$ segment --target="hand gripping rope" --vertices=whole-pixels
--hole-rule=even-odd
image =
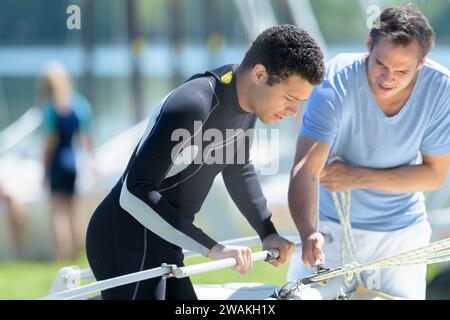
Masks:
[[[274,292],[273,297],[277,299],[287,299],[306,286],[316,283],[326,284],[329,280],[343,275],[347,286],[355,275],[359,284],[362,284],[360,273],[364,271],[393,267],[407,266],[421,264],[430,264],[450,261],[450,237],[419,248],[415,249],[390,257],[380,259],[363,264],[359,264],[356,259],[354,240],[351,227],[350,218],[350,192],[343,192],[339,193],[333,192],[332,196],[340,222],[341,228],[341,240],[340,253],[341,267],[331,270],[316,262],[316,272],[312,275],[296,281],[288,282],[278,290]],[[318,180],[317,185],[317,201],[316,210],[317,228],[319,231],[319,196],[320,188]],[[345,250],[348,253],[352,261],[348,264],[345,263]],[[340,159],[336,157],[332,160]]]

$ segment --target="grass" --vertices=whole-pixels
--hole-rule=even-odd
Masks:
[[[59,269],[65,266],[75,264],[83,267],[87,266],[87,262],[85,258],[81,258],[78,260],[73,262],[63,261],[31,261],[9,262],[0,265],[0,300],[11,299],[35,299],[47,295],[50,289],[54,279]]]
[[[85,256],[82,256],[75,261],[31,261],[9,262],[0,264],[0,300],[20,300],[37,299],[48,294],[54,279],[59,269],[65,266],[72,265],[76,265],[82,268],[88,268],[88,263]],[[216,271],[191,277],[194,284],[215,284],[235,282],[256,282],[280,285],[284,284],[288,265],[286,264],[277,268],[267,263],[259,262],[253,265],[252,272],[245,277],[230,269]],[[210,260],[201,256],[185,260],[187,265],[200,263],[210,261]],[[253,248],[255,252],[261,248]]]

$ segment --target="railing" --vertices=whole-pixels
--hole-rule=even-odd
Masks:
[[[119,286],[149,279],[159,277],[170,277],[181,278],[222,269],[235,267],[237,261],[233,258],[229,258],[182,267],[164,264],[160,267],[129,274],[80,286],[81,280],[90,281],[95,279],[90,268],[80,270],[77,266],[65,267],[58,272],[48,296],[41,298],[41,300],[58,300],[85,299],[90,297],[90,294]],[[267,251],[265,250],[258,252],[252,253],[252,258],[253,262],[270,261],[277,258],[279,253],[277,249]],[[259,237],[247,237],[220,242],[223,244],[249,246],[260,244]],[[185,257],[191,257],[198,256],[198,254],[184,250]],[[298,239],[298,235],[291,234],[284,237],[293,240]],[[299,245],[297,242],[295,250],[299,250]]]

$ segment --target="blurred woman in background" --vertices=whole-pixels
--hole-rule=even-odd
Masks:
[[[92,143],[89,132],[90,128],[91,108],[89,102],[72,88],[72,80],[62,64],[58,62],[50,63],[43,76],[39,96],[39,104],[43,106],[44,112],[44,125],[45,137],[43,158],[45,173],[45,179],[50,189],[51,195],[51,213],[55,255],[56,259],[75,259],[84,245],[84,234],[82,222],[75,211],[75,183],[77,175],[76,156],[76,142],[91,151]]]

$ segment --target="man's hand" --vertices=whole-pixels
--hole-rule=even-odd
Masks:
[[[247,247],[239,246],[223,245],[219,243],[212,247],[208,254],[208,258],[212,260],[218,260],[228,258],[235,258],[237,261],[237,265],[233,269],[245,276],[252,268],[252,253],[251,249]]]
[[[273,265],[277,267],[282,264],[290,260],[295,248],[292,242],[282,237],[277,234],[272,234],[268,236],[263,240],[263,250],[278,249],[279,251],[279,257],[270,262]]]
[[[302,261],[308,266],[312,268],[316,265],[316,260],[320,260],[323,265],[325,262],[325,257],[323,252],[324,240],[323,236],[320,232],[315,232],[308,237],[302,241]]]
[[[335,161],[328,165],[325,166],[321,173],[320,178],[320,182],[323,187],[330,192],[346,192],[358,187],[358,183],[362,177],[359,169],[348,165],[340,161]]]

